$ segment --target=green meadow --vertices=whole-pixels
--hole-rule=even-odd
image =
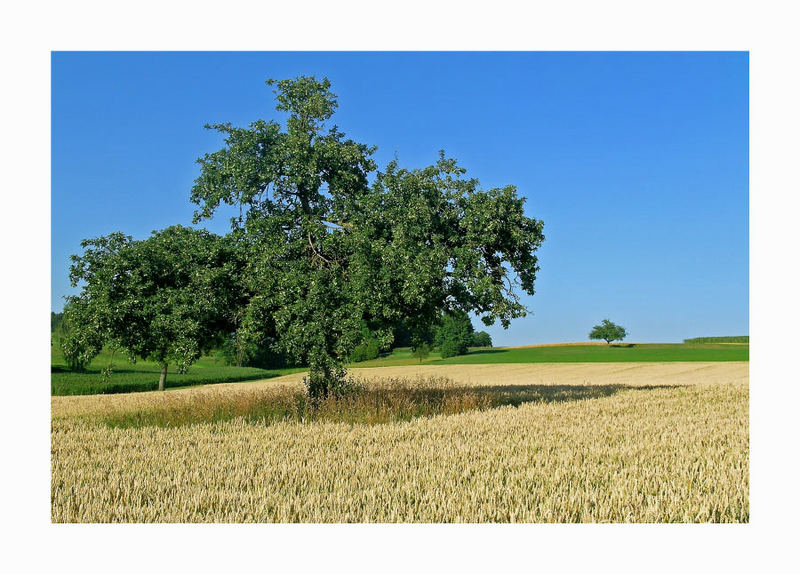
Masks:
[[[112,371],[107,378],[103,378],[103,370],[108,367],[112,357],[110,351],[104,349],[92,362],[84,372],[70,372],[59,350],[55,344],[51,352],[51,395],[108,394],[157,390],[160,368],[155,362],[138,360],[134,363],[129,362],[125,356],[118,352],[114,354]],[[300,371],[305,369],[263,369],[248,367],[227,366],[221,356],[213,353],[201,358],[182,374],[174,367],[169,367],[166,385],[167,389],[203,384],[249,381],[269,378]]]
[[[623,343],[610,345],[560,345],[536,347],[506,348],[489,348],[471,349],[469,354],[443,359],[436,353],[432,353],[421,362],[425,364],[473,364],[603,362],[685,362],[749,361],[749,344],[629,344]],[[363,367],[395,366],[419,364],[419,359],[414,357],[409,348],[402,348],[380,358],[355,364],[354,366]]]
[[[683,342],[687,344],[726,343],[745,343],[749,344],[749,336],[724,336],[720,337],[700,337],[689,339],[685,339]]]
[[[708,362],[749,360],[749,344],[716,343],[688,344],[621,344],[609,345],[564,345],[512,348],[473,348],[465,355],[443,359],[435,351],[421,361],[413,356],[410,348],[399,348],[376,359],[349,365],[360,368],[429,364],[439,365],[460,364],[632,362]],[[72,395],[135,392],[157,390],[159,365],[146,361],[129,362],[122,354],[115,354],[112,372],[105,380],[102,373],[112,358],[109,351],[105,350],[93,360],[85,372],[69,372],[59,350],[54,348],[52,352],[51,395]],[[304,370],[303,368],[273,369],[227,366],[221,356],[214,353],[201,358],[182,375],[174,367],[169,370],[166,387],[175,388],[201,384],[248,381],[271,378]]]

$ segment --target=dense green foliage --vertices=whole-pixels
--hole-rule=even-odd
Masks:
[[[412,333],[427,329],[444,312],[475,311],[488,326],[499,319],[504,327],[527,312],[514,289],[533,294],[538,265],[535,253],[543,241],[542,222],[525,216],[514,186],[484,190],[444,153],[434,165],[421,169],[405,170],[394,160],[380,173],[371,157],[375,149],[346,138],[336,127],[327,125],[338,104],[328,81],[304,77],[274,83],[278,111],[288,113],[285,129],[278,122],[257,120],[244,129],[225,124],[206,126],[225,135],[225,147],[200,159],[201,171],[190,197],[199,206],[195,221],[212,216],[220,203],[238,207],[241,215],[232,220],[232,235],[247,254],[244,292],[248,293],[236,330],[239,341],[275,340],[274,348],[309,366],[308,389],[312,395],[323,396],[344,378],[344,364],[363,341],[362,328],[366,324],[381,349],[389,346],[400,322]]]
[[[612,322],[605,318],[600,325],[594,326],[589,334],[589,338],[593,340],[605,340],[609,345],[612,341],[619,340],[623,340],[627,335],[625,328]]]
[[[364,341],[355,347],[349,359],[353,362],[358,362],[375,359],[379,354],[379,349],[377,343],[373,341]]]
[[[720,337],[702,337],[687,339],[683,340],[685,344],[698,344],[721,343],[745,343],[749,344],[749,336],[724,336]]]
[[[391,348],[395,349],[407,347],[415,348],[417,343],[426,343],[430,349],[435,348],[439,350],[444,346],[450,348],[446,351],[451,356],[466,353],[467,347],[492,347],[492,340],[490,334],[484,331],[475,331],[469,318],[465,322],[462,317],[469,317],[466,313],[444,313],[431,325],[427,329],[423,328],[419,329],[413,335],[402,322],[394,331],[394,341]],[[457,348],[459,352],[451,353],[452,348]],[[454,324],[453,317],[461,317]],[[445,343],[445,333],[449,341]]]
[[[446,358],[466,354],[469,347],[472,343],[474,329],[467,313],[461,311],[452,313],[445,313],[436,327],[434,339],[434,345],[439,351],[442,358]]]
[[[218,351],[219,355],[224,358],[225,364],[229,366],[235,366],[254,367],[262,369],[276,369],[291,368],[300,366],[288,355],[275,350],[273,346],[273,340],[267,338],[259,343],[249,340],[240,340],[238,331],[227,335]]]
[[[472,340],[470,346],[475,347],[492,347],[492,341],[491,337],[488,332],[482,331],[477,331],[472,334]]]
[[[51,311],[51,334],[56,333],[56,332],[60,326],[63,319],[63,313],[58,313]]]
[[[80,296],[68,298],[63,325],[69,327],[73,315],[77,317],[73,331],[91,334],[95,339],[75,345],[90,354],[106,344],[123,349],[130,358],[151,360],[162,366],[162,380],[159,386],[163,387],[168,364],[175,364],[182,373],[205,352],[220,344],[224,334],[233,330],[237,319],[237,312],[246,294],[240,285],[243,263],[239,248],[231,241],[203,230],[174,226],[154,233],[147,239],[138,242],[120,233],[81,242],[84,254],[72,257],[70,277],[73,286],[82,285]],[[74,355],[71,349],[63,345],[65,357]]]
[[[381,350],[381,342],[372,332],[366,323],[362,323],[361,340],[351,353],[349,358],[351,362],[359,362],[374,359],[378,357]]]
[[[70,370],[75,371],[82,371],[102,349],[104,338],[104,332],[90,304],[85,298],[73,297],[67,299],[62,319],[57,330],[53,335]]]

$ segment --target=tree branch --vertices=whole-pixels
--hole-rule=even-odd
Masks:
[[[332,262],[323,256],[318,252],[314,246],[312,241],[310,231],[307,235],[308,240],[308,244],[314,255],[329,265],[332,265]]]

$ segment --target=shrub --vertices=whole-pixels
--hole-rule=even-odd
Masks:
[[[421,364],[423,359],[428,357],[430,353],[430,347],[427,343],[423,342],[417,342],[415,346],[412,349],[412,355],[416,358],[418,358]]]
[[[365,341],[356,346],[350,356],[350,360],[353,362],[358,362],[375,359],[379,354],[379,349],[378,344],[374,341]]]

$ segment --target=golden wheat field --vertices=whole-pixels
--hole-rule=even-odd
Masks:
[[[749,398],[748,363],[596,363],[592,364],[464,365],[353,369],[353,374],[367,379],[369,403],[355,405],[359,419],[336,418],[341,411],[331,410],[330,416],[307,420],[291,408],[301,392],[300,374],[264,381],[125,395],[52,397],[51,509],[53,522],[747,522],[749,518]],[[254,406],[281,403],[294,417],[263,419],[241,416]],[[422,394],[397,389],[397,377],[408,377],[423,388]],[[413,416],[413,407],[421,395],[436,415]],[[412,415],[388,422],[382,410]],[[116,425],[108,421],[136,422]]]

